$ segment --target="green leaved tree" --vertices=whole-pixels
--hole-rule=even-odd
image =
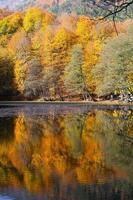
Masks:
[[[71,53],[71,58],[69,64],[66,66],[64,74],[64,79],[66,90],[70,95],[77,94],[82,94],[84,93],[85,85],[84,75],[82,69],[83,64],[84,60],[84,55],[82,47],[80,44],[76,44],[78,45],[74,45],[72,50]]]
[[[101,58],[99,64],[96,65],[93,71],[95,77],[96,85],[96,92],[99,96],[106,95],[113,93],[117,93],[120,94],[121,92],[128,93],[133,93],[133,42],[133,30],[128,31],[128,33],[122,34],[121,33],[118,37],[114,38],[107,42],[107,44],[105,45],[101,54]]]

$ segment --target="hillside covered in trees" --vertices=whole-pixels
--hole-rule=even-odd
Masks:
[[[0,10],[0,100],[21,100],[25,99],[30,100],[43,98],[45,100],[70,100],[75,98],[80,100],[85,99],[91,99],[99,97],[107,97],[108,95],[133,94],[133,24],[132,19],[118,20],[115,21],[115,26],[111,19],[105,19],[101,20],[101,17],[96,17],[95,19],[88,15],[82,15],[85,13],[78,14],[74,12],[68,13],[56,14],[37,7],[31,7],[26,10],[20,11],[7,11]]]

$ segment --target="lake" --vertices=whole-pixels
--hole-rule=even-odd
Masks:
[[[65,105],[61,104],[53,105],[42,105],[2,106],[0,108],[0,200],[133,200],[133,108],[124,106],[123,107],[105,106],[73,105]]]

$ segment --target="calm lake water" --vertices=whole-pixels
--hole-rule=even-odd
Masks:
[[[0,200],[133,200],[133,108],[123,107],[118,109],[113,107],[101,107],[70,105],[42,105],[38,106],[30,105],[18,107],[0,107]]]

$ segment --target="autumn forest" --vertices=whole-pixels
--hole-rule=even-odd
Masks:
[[[133,38],[133,23],[132,19],[120,20],[116,20],[115,26],[111,19],[102,19],[98,16],[95,20],[88,16],[82,15],[78,15],[74,13],[57,15],[51,12],[35,7],[31,7],[24,11],[16,11],[12,12],[8,11],[4,12],[0,10],[0,100],[36,100],[40,99],[47,100],[69,100],[73,99],[80,100],[91,100],[100,97],[106,98],[109,95],[119,95],[123,92],[130,95],[133,94]]]
[[[0,200],[133,200],[133,103],[133,0],[11,0],[0,0]]]

